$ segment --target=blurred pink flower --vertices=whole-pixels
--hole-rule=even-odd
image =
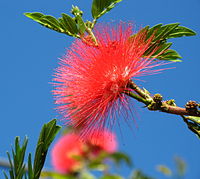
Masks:
[[[54,146],[51,152],[52,164],[55,170],[61,173],[72,173],[78,171],[83,167],[84,163],[83,159],[91,160],[95,157],[96,158],[100,152],[104,152],[111,153],[115,152],[117,149],[117,142],[115,134],[114,134],[109,131],[106,130],[101,133],[97,132],[94,131],[93,136],[87,136],[86,140],[82,141],[80,141],[80,136],[78,135],[69,133],[61,137],[58,141]],[[80,158],[79,160],[76,158]]]
[[[105,151],[109,153],[112,153],[116,151],[117,149],[117,142],[115,134],[110,132],[110,131],[104,129],[101,133],[98,130],[94,130],[92,134],[92,135],[87,136],[87,142],[89,146],[93,146],[94,147],[93,152],[97,153],[101,151]]]
[[[52,164],[55,170],[61,173],[70,173],[77,170],[81,168],[81,163],[76,159],[74,158],[77,156],[81,156],[82,154],[82,149],[83,145],[81,141],[80,142],[79,137],[73,134],[68,134],[63,136],[59,139],[59,140],[55,145],[52,150],[51,155],[52,160]]]

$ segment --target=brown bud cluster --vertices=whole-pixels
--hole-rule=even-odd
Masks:
[[[195,113],[198,111],[197,108],[199,105],[194,101],[188,101],[185,106],[185,107],[188,112]]]
[[[158,94],[155,94],[153,98],[154,101],[157,102],[161,102],[163,99],[162,95]]]

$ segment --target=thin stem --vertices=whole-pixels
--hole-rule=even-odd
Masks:
[[[95,46],[98,46],[98,43],[94,34],[92,31],[92,29],[87,27],[86,30],[87,33],[89,34],[93,41]]]
[[[10,169],[11,167],[9,162],[3,159],[0,159],[0,167]]]
[[[150,96],[148,92],[138,87],[134,82],[130,80],[128,84],[128,87],[132,89],[139,95],[143,98],[148,100],[151,101],[152,101],[152,97]]]
[[[195,116],[200,117],[200,113],[198,112],[191,112],[187,110],[186,109],[186,108],[179,107],[177,106],[173,106],[169,105],[164,102],[163,102],[161,107],[162,108],[157,110],[160,110],[162,112],[171,113],[169,114],[184,115]]]
[[[95,24],[96,24],[97,20],[98,19],[94,18],[91,25],[91,29],[93,29]]]
[[[151,97],[149,92],[138,87],[134,82],[130,80],[128,84],[128,88],[130,88],[135,91],[138,95],[134,94],[133,92],[127,91],[126,90],[125,94],[135,99],[140,102],[144,103],[149,108],[147,109],[156,111],[157,110],[162,112],[178,115],[184,116],[182,115],[195,116],[200,117],[200,111],[196,110],[188,110],[185,108],[179,107],[175,105],[168,104],[167,101],[162,101],[162,97],[161,95],[157,94],[152,97]],[[161,99],[159,99],[155,98],[155,96],[158,97],[158,96],[161,97]]]
[[[125,91],[124,93],[129,96],[137,100],[138,101],[144,103],[147,107],[150,103],[150,102],[140,96],[139,96],[134,93],[130,91]]]

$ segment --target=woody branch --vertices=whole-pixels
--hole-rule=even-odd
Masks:
[[[149,110],[159,111],[172,114],[179,115],[184,116],[182,115],[195,116],[200,117],[200,112],[197,108],[199,105],[194,101],[190,101],[186,103],[185,108],[176,106],[174,100],[163,101],[163,99],[161,95],[160,94],[156,94],[152,97],[148,91],[137,86],[133,81],[129,81],[128,86],[128,88],[132,89],[135,93],[134,93],[130,91],[126,91],[125,94],[145,104]]]

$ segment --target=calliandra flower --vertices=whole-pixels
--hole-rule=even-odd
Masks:
[[[91,134],[92,135],[88,135],[86,141],[87,147],[92,148],[90,149],[92,153],[97,154],[101,152],[102,151],[106,151],[104,152],[111,153],[116,152],[117,148],[117,140],[115,134],[105,129],[101,131],[101,133],[96,129],[95,128]]]
[[[58,141],[54,146],[51,152],[52,164],[55,170],[61,173],[71,173],[79,171],[83,167],[84,163],[83,159],[91,160],[97,157],[101,152],[112,153],[116,151],[117,149],[117,142],[115,134],[107,130],[104,130],[101,134],[97,131],[95,130],[93,134],[93,137],[87,135],[87,139],[83,142],[80,138],[78,134],[70,133],[68,133],[61,137]],[[77,158],[81,158],[78,161]]]
[[[76,159],[75,157],[80,156],[82,155],[82,151],[83,145],[78,136],[74,134],[68,134],[63,136],[59,139],[59,140],[54,146],[51,152],[52,164],[55,170],[61,173],[71,173],[76,171],[80,169],[82,166],[81,162]]]
[[[128,85],[129,80],[141,76],[156,73],[162,69],[151,69],[162,64],[162,63],[150,58],[151,55],[144,57],[144,53],[149,47],[152,41],[153,36],[146,40],[147,31],[141,31],[131,38],[129,37],[134,34],[134,33],[132,24],[121,23],[115,26],[109,25],[98,25],[94,31],[95,36],[99,46],[89,45],[83,41],[78,39],[73,43],[65,56],[60,61],[60,65],[57,69],[55,75],[55,89],[53,92],[55,96],[55,103],[59,105],[58,110],[68,122],[71,125],[76,129],[80,130],[83,136],[90,135],[96,127],[101,132],[105,126],[112,126],[115,122],[117,118],[121,115],[126,119],[130,108],[128,105],[130,101],[124,93],[125,90],[129,90]]]

